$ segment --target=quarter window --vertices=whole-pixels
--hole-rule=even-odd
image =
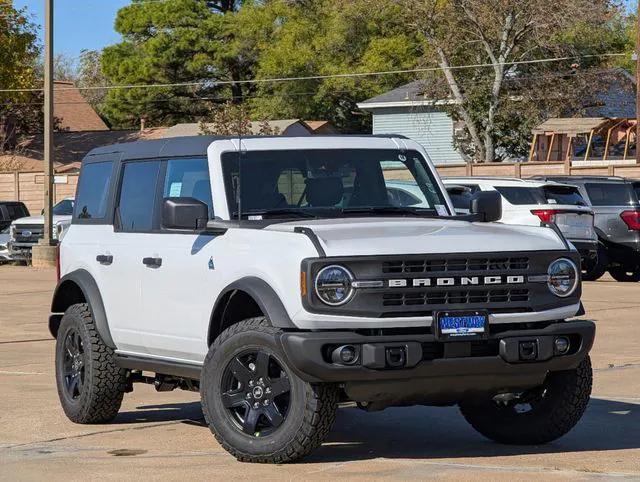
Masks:
[[[160,161],[145,161],[143,162],[131,162],[124,164],[124,168],[118,206],[120,225],[121,230],[127,232],[138,232],[151,231],[157,227],[155,207],[157,182],[160,166]]]
[[[76,204],[77,208],[75,214],[76,219],[100,219],[105,217],[107,205],[109,187],[112,173],[113,162],[97,162],[87,164],[83,167],[78,186],[77,193]],[[73,204],[68,200],[65,201],[69,208],[67,214],[71,214],[73,209]]]

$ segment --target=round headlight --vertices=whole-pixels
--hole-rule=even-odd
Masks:
[[[550,265],[548,271],[549,278],[548,281],[548,287],[553,294],[559,297],[568,297],[574,292],[578,285],[579,276],[577,267],[571,260],[564,258],[553,261]]]
[[[315,281],[315,290],[316,294],[321,301],[328,305],[335,306],[341,305],[349,301],[354,294],[354,290],[352,286],[353,276],[346,268],[338,265],[333,265],[323,268],[317,275]]]

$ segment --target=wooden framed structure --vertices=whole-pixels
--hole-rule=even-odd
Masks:
[[[630,118],[614,118],[599,117],[595,118],[553,118],[546,121],[532,130],[533,135],[528,161],[553,162],[562,161],[568,163],[578,160],[587,161],[634,160],[635,156],[636,132],[637,120]]]

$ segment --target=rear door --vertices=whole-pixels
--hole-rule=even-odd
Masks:
[[[159,213],[156,208],[157,204],[156,200],[160,175],[161,161],[157,159],[122,161],[119,177],[119,190],[116,195],[114,227],[101,238],[99,251],[100,261],[101,290],[112,336],[119,351],[146,354],[149,340],[148,332],[153,329],[154,320],[142,310],[141,295],[145,270],[153,269],[143,264],[144,258],[159,256],[152,244],[159,228]]]

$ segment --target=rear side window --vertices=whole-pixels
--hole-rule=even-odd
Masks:
[[[145,161],[143,162],[129,162],[124,165],[118,208],[120,230],[127,232],[141,232],[150,231],[157,228],[157,216],[154,208],[156,204],[157,182],[161,161]]]
[[[83,166],[77,190],[76,203],[75,218],[80,219],[101,219],[105,217],[107,205],[109,188],[112,174],[113,162],[98,162],[96,163],[89,163]],[[70,208],[73,209],[72,202],[66,201]]]
[[[633,189],[630,184],[620,183],[586,183],[585,186],[587,193],[593,206],[628,206],[637,203]]]

